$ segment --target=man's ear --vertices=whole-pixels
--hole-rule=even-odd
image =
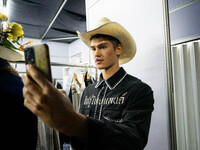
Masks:
[[[116,48],[116,52],[117,56],[120,56],[122,52],[122,46],[123,45],[119,44],[118,45]]]

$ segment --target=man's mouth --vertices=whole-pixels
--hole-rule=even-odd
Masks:
[[[97,63],[100,63],[104,60],[100,59],[96,58],[98,59],[95,59],[96,64]]]

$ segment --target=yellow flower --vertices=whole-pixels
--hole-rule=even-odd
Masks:
[[[24,32],[23,33],[22,26],[21,25],[14,22],[11,24],[11,32],[10,37],[14,40],[19,37],[22,36],[23,36]]]
[[[5,15],[1,13],[0,14],[0,21],[7,21],[8,19],[9,18]]]
[[[6,46],[8,48],[15,50],[17,49],[16,44],[20,46],[18,49],[18,50],[22,50],[22,51],[24,50],[24,46],[32,43],[32,41],[30,41],[24,44],[22,44],[22,40],[24,36],[24,31],[23,33],[22,27],[21,25],[14,22],[11,24],[9,23],[8,18],[7,16],[2,14],[1,12],[0,15],[0,30],[1,34],[0,35],[0,44]],[[21,44],[19,41],[21,38]],[[1,38],[2,37],[4,38]],[[1,40],[2,39],[4,40]]]

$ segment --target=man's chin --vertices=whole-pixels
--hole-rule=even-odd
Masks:
[[[101,70],[105,68],[100,66],[99,66],[95,66],[97,67],[97,69]]]
[[[104,66],[100,64],[96,64],[96,67],[99,69],[104,69]]]
[[[99,65],[96,65],[97,69],[101,70],[106,69],[108,69],[108,67]]]

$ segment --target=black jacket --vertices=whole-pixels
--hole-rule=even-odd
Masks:
[[[90,149],[95,150],[99,149],[104,150],[140,150],[144,148],[147,143],[150,124],[151,116],[153,109],[153,105],[154,101],[153,94],[151,88],[140,80],[126,73],[124,69],[120,67],[120,70],[115,74],[107,80],[103,80],[102,75],[100,75],[100,81],[89,86],[84,90],[81,101],[80,109],[80,113],[81,113],[87,116],[89,125],[88,130],[89,130],[87,142],[83,143],[75,139],[72,140],[72,145],[74,149]]]
[[[37,137],[37,117],[29,110],[24,106],[24,100],[22,91],[23,85],[21,78],[15,75],[7,73],[8,74],[0,74],[0,92],[1,108],[2,106],[1,113],[1,146],[2,148],[7,150],[11,149],[28,150],[34,150],[36,149]]]

